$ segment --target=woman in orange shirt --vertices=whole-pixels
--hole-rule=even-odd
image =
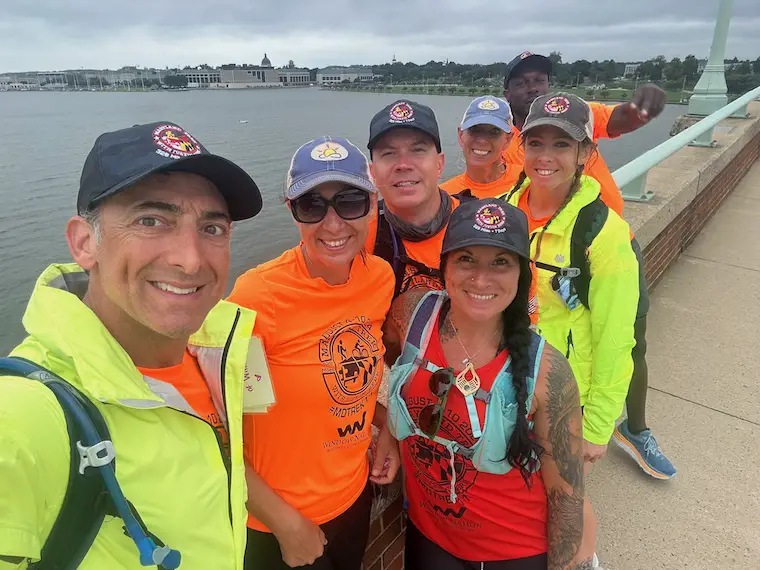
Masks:
[[[466,189],[471,190],[472,194],[482,199],[496,197],[508,191],[516,181],[520,171],[519,167],[506,163],[503,156],[512,139],[512,116],[509,106],[504,100],[490,96],[475,98],[466,110],[458,131],[458,139],[463,152],[466,165],[465,172],[448,180],[439,186],[450,194],[456,194]]]
[[[249,524],[245,570],[273,570],[299,566],[329,570],[359,570],[367,543],[373,494],[368,479],[380,484],[391,483],[399,467],[398,447],[385,426],[381,428],[371,474],[367,455],[371,440],[378,390],[383,376],[385,352],[381,330],[392,299],[395,277],[386,261],[363,252],[372,214],[377,210],[377,190],[369,179],[367,160],[360,150],[345,139],[324,136],[303,145],[293,156],[283,196],[300,230],[301,243],[277,258],[246,272],[237,281],[229,300],[258,311],[253,333],[263,342],[277,403],[265,414],[244,416],[244,447],[247,471]]]

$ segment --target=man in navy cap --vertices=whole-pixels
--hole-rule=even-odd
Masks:
[[[94,426],[100,425],[99,443],[84,446],[80,419],[48,385],[9,373],[10,359],[0,380],[0,488],[10,491],[0,493],[0,561],[19,567],[99,569],[110,568],[138,569],[146,565],[187,570],[242,569],[246,527],[245,478],[242,451],[243,378],[255,312],[221,301],[228,282],[231,222],[251,218],[261,210],[261,196],[255,183],[242,168],[208,151],[196,138],[174,122],[162,121],[106,133],[97,138],[82,171],[76,214],[66,225],[66,240],[75,263],[50,265],[38,280],[23,320],[28,336],[11,354],[30,368],[41,367],[59,376],[68,391],[77,390]],[[108,502],[84,499],[103,476],[107,486],[115,468],[116,486],[108,486]]]
[[[370,171],[383,199],[380,205],[376,228],[370,231],[367,247],[370,252],[385,259],[390,263],[396,276],[396,295],[413,288],[442,289],[439,267],[441,245],[450,215],[462,199],[475,199],[470,195],[451,196],[439,187],[438,182],[445,165],[445,158],[441,148],[439,129],[434,112],[430,107],[410,100],[399,100],[387,106],[371,119],[368,146],[371,158]]]

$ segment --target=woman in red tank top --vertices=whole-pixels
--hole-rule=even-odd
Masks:
[[[423,365],[405,380],[401,394],[414,423],[424,435],[412,435],[401,443],[409,517],[406,539],[405,569],[410,570],[447,570],[477,568],[488,570],[589,570],[593,553],[582,550],[584,485],[581,416],[577,386],[566,358],[546,343],[543,351],[532,399],[526,378],[531,375],[529,350],[532,338],[528,313],[528,295],[531,279],[527,222],[523,212],[499,200],[489,199],[464,203],[452,215],[442,246],[441,267],[448,297],[435,321],[423,359],[442,369],[453,369],[453,378],[463,373],[487,392],[510,356],[517,407],[517,424],[508,437],[506,461],[512,468],[503,476],[479,471],[472,461],[431,439],[436,436],[470,448],[477,442],[465,397],[469,387],[459,379],[441,385],[440,374]],[[395,300],[386,323],[384,341],[390,363],[401,353],[413,314],[425,292],[409,291]],[[474,400],[480,426],[485,426],[487,403]]]

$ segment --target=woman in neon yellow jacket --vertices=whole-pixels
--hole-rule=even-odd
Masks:
[[[529,218],[534,266],[534,293],[531,304],[533,321],[551,344],[567,355],[579,385],[584,415],[584,435],[587,460],[592,462],[602,457],[624,404],[632,371],[631,350],[634,346],[633,325],[638,299],[638,264],[631,246],[628,224],[599,199],[600,187],[596,180],[583,175],[584,164],[595,148],[591,139],[592,115],[586,101],[569,94],[540,96],[532,105],[522,133],[526,156],[525,169],[512,191],[502,197],[523,210]]]
[[[561,93],[539,97],[533,102],[521,134],[525,153],[524,169],[512,191],[502,197],[525,212],[529,222],[534,276],[531,303],[532,321],[548,342],[567,356],[579,386],[583,414],[584,458],[588,466],[605,455],[608,443],[624,406],[633,368],[631,351],[635,344],[633,326],[639,297],[638,264],[631,245],[629,225],[600,200],[600,186],[596,180],[583,174],[584,165],[596,149],[593,140],[593,116],[587,103],[574,95]],[[587,502],[584,525],[584,541],[595,539],[595,522],[591,508]]]

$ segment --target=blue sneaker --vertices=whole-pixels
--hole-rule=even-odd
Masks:
[[[665,480],[673,478],[676,474],[676,469],[660,449],[658,443],[649,428],[636,435],[629,432],[627,420],[620,423],[613,433],[613,438],[618,447],[630,455],[645,472],[656,479]]]

